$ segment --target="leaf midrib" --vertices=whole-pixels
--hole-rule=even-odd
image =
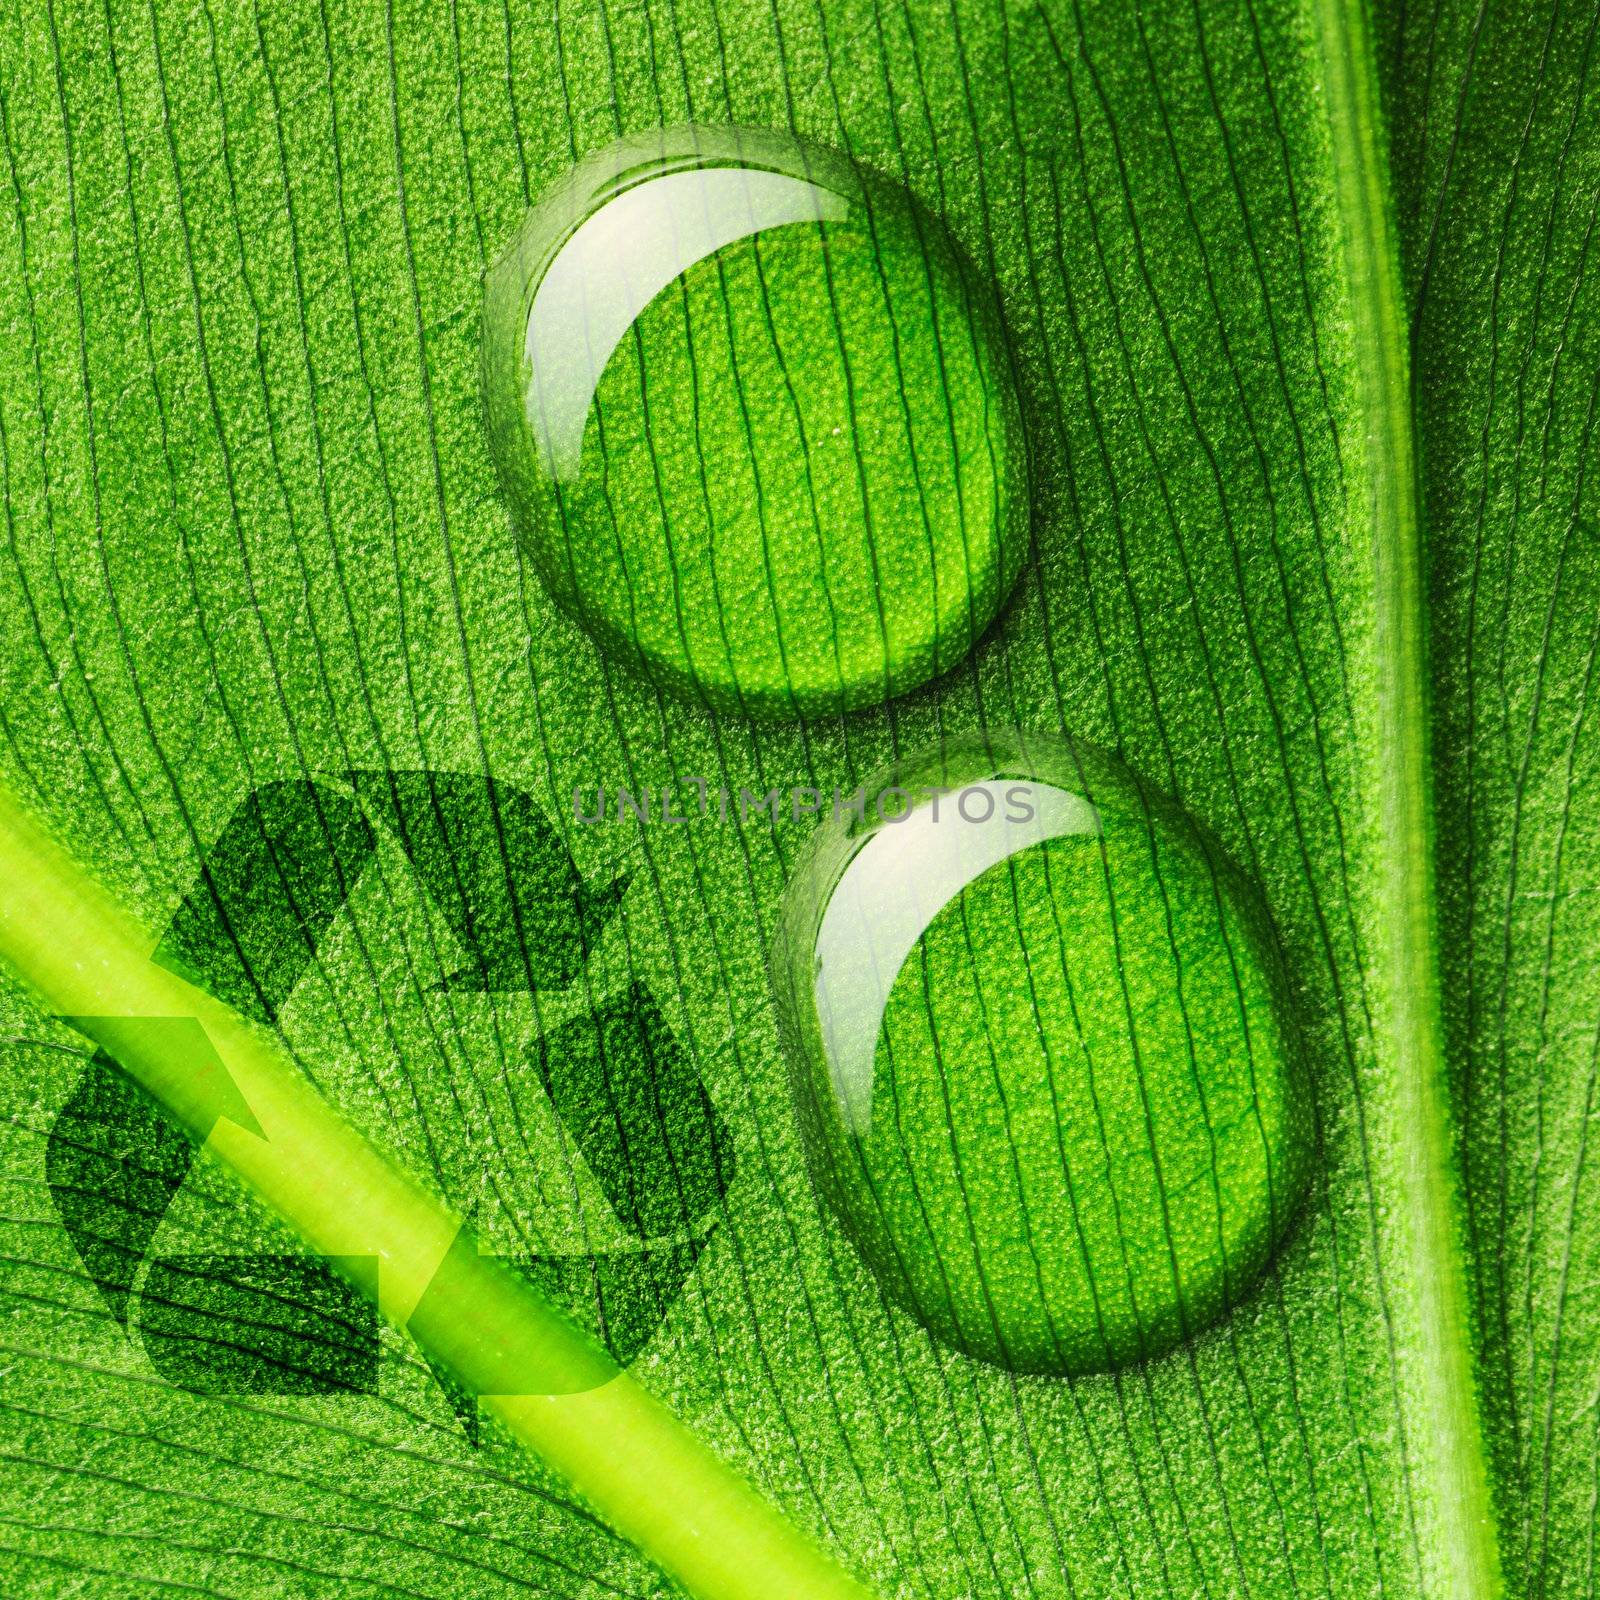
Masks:
[[[1495,1600],[1504,1590],[1476,1381],[1459,1178],[1447,1092],[1438,960],[1428,696],[1426,605],[1408,329],[1371,30],[1364,0],[1318,0],[1316,14],[1336,190],[1342,227],[1359,396],[1366,425],[1366,503],[1372,539],[1376,689],[1371,735],[1377,766],[1380,982],[1388,1000],[1375,1026],[1377,1059],[1394,1075],[1393,1130],[1400,1203],[1393,1214],[1405,1280],[1385,1286],[1386,1297],[1407,1299],[1404,1328],[1412,1341],[1397,1386],[1419,1559],[1428,1591],[1451,1600]]]

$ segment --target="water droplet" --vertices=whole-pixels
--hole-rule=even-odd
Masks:
[[[757,718],[839,711],[895,696],[960,662],[997,611],[1020,570],[1029,537],[1025,452],[1019,407],[995,297],[944,227],[900,188],[839,155],[778,135],[738,129],[686,128],[626,139],[583,161],[536,206],[486,280],[482,370],[489,441],[520,533],[549,592],[607,651],[641,668],[657,684]]]
[[[1309,1167],[1309,1097],[1276,939],[1256,892],[1176,804],[1150,791],[1113,758],[1079,742],[1011,733],[956,739],[867,782],[864,818],[841,809],[819,828],[785,896],[772,962],[779,1017],[813,1176],[887,1293],[945,1343],[1016,1371],[1081,1374],[1162,1353],[1215,1320],[1253,1286],[1290,1219]]]

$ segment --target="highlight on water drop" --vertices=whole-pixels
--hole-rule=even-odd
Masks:
[[[1252,1289],[1289,1225],[1306,1183],[1311,1147],[1309,1090],[1279,944],[1259,894],[1188,815],[1110,756],[1079,741],[1006,731],[954,739],[866,782],[866,793],[898,797],[860,817],[845,812],[819,826],[786,893],[770,961],[782,1036],[813,1179],[887,1295],[947,1345],[1017,1372],[1075,1375],[1159,1355],[1213,1323]]]
[[[686,127],[627,138],[583,160],[545,195],[486,278],[481,369],[488,439],[517,528],[547,589],[609,655],[632,665],[656,684],[723,711],[764,718],[844,711],[896,696],[960,663],[995,615],[1020,572],[1028,545],[1028,485],[1021,413],[996,295],[944,226],[902,188],[844,157],[786,136],[737,128]]]

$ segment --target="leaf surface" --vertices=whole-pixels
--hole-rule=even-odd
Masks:
[[[590,894],[562,945],[518,960],[502,917],[492,964],[564,979],[506,988],[472,967],[471,915],[395,845],[402,796],[329,925],[256,959],[297,978],[276,1019],[322,1089],[399,1158],[479,1217],[507,1255],[601,1256],[629,1234],[549,1103],[539,1047],[636,990],[653,996],[737,1154],[715,1232],[633,1369],[761,1487],[895,1596],[1487,1596],[1496,1554],[1513,1595],[1591,1596],[1597,1445],[1595,1090],[1595,743],[1589,708],[1600,578],[1594,487],[1595,13],[1566,5],[1383,7],[1368,29],[1334,0],[1159,4],[654,0],[642,7],[24,4],[0,28],[0,441],[6,538],[0,601],[4,766],[157,931],[249,795],[377,772],[486,774],[528,796]],[[945,1351],[887,1301],[812,1194],[774,1035],[764,952],[807,822],[757,814],[676,827],[575,823],[573,789],[845,789],[899,753],[980,724],[1071,728],[1180,799],[1261,887],[1283,937],[1316,1088],[1318,1175],[1303,1216],[1258,1292],[1226,1322],[1165,1358],[1099,1378],[1019,1379]],[[1034,453],[1035,551],[1015,600],[963,668],[877,712],[758,728],[695,711],[614,670],[553,606],[519,553],[494,486],[476,395],[480,274],[548,183],[619,134],[690,120],[794,129],[909,185],[999,286]],[[49,1023],[6,992],[4,1096],[0,1582],[14,1594],[656,1595],[661,1581],[528,1461],[467,1439],[426,1364],[391,1341],[373,1395],[200,1397],[165,1385],[108,1311],[52,1204],[45,1144],[76,1079]],[[158,1257],[272,1255],[283,1244],[202,1158],[147,1244]],[[1350,109],[1351,84],[1381,83],[1393,147]],[[1494,1531],[1451,1493],[1480,1475],[1495,1495]],[[1478,1315],[1440,1322],[1458,1280]]]

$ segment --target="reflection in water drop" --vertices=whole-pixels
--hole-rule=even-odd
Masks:
[[[900,820],[879,830],[873,847],[854,854],[824,908],[814,947],[819,976],[815,991],[825,1055],[844,1122],[851,1131],[865,1136],[870,1130],[874,1064],[883,1015],[894,978],[942,908],[990,867],[1050,838],[1099,832],[1098,815],[1082,796],[1053,788],[1035,789],[989,779],[967,786],[941,809],[931,804],[907,811]],[[952,825],[950,811],[959,806],[960,830]]]
[[[1076,742],[1009,733],[955,740],[867,783],[869,796],[895,787],[912,797],[899,813],[833,820],[820,827],[787,893],[772,960],[780,1020],[813,1175],[888,1294],[948,1344],[1016,1371],[1096,1371],[1163,1352],[1216,1319],[1256,1281],[1299,1200],[1309,1160],[1309,1102],[1277,941],[1254,890],[1174,803],[1149,792],[1111,757]]]
[[[776,134],[691,127],[627,139],[582,162],[541,201],[486,279],[482,365],[489,440],[520,531],[551,594],[603,645],[665,686],[756,717],[832,711],[883,700],[957,664],[994,615],[1018,573],[1027,543],[1027,487],[1020,415],[995,299],[943,227],[903,191],[837,155]]]

